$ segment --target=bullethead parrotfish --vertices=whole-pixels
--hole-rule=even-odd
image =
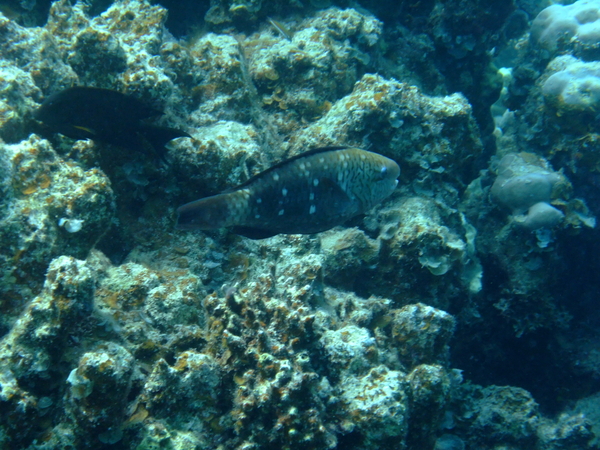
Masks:
[[[68,88],[50,95],[34,113],[34,118],[43,123],[50,131],[60,133],[73,139],[91,139],[137,151],[150,151],[163,160],[166,152],[165,144],[173,139],[181,137],[191,137],[186,132],[172,128],[156,126],[142,122],[143,120],[162,115],[162,112],[151,107],[134,97],[113,90],[81,86]]]
[[[228,226],[234,233],[253,239],[260,239],[280,234],[311,234],[321,232],[344,223],[353,217],[367,211],[393,193],[398,183],[400,168],[396,162],[382,155],[361,149],[348,147],[326,147],[312,150],[284,161],[251,178],[240,186],[226,192],[189,203],[178,208],[178,228],[186,230],[209,230]]]

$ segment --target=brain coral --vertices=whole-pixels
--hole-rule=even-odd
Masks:
[[[562,37],[572,41],[573,37],[583,44],[593,45],[600,41],[600,0],[580,0],[570,5],[564,5],[556,4],[542,10],[532,23],[531,32],[532,41],[537,43],[543,48],[550,51],[555,51]]]

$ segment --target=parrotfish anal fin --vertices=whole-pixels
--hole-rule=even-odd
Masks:
[[[255,240],[268,238],[274,236],[279,233],[268,230],[250,227],[241,226],[237,226],[232,228],[231,227],[231,231],[236,234]]]

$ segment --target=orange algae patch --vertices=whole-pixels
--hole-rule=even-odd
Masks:
[[[49,187],[51,183],[51,181],[50,177],[44,174],[40,176],[39,186],[40,188],[45,189]]]
[[[39,187],[34,184],[31,185],[26,187],[21,190],[21,192],[25,195],[30,195],[36,192],[38,188]]]
[[[34,193],[39,189],[45,189],[49,187],[51,183],[51,179],[47,174],[43,174],[38,176],[35,181],[27,185],[21,189],[21,193],[25,195],[30,195]]]
[[[140,405],[138,405],[136,412],[127,420],[126,425],[131,425],[143,422],[149,415],[149,413],[144,406]]]
[[[180,371],[184,370],[188,368],[188,361],[187,355],[183,355],[178,358],[176,363],[173,367],[175,370]]]

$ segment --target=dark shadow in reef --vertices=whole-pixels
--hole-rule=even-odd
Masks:
[[[35,27],[42,26],[46,23],[52,0],[22,1],[24,0],[4,0],[0,2],[0,11],[4,16],[22,26],[29,27]]]
[[[581,241],[582,235],[566,237],[560,249],[562,258],[569,262],[569,269],[561,274],[554,292],[555,301],[573,317],[565,329],[546,329],[534,331],[517,338],[510,322],[501,318],[501,313],[494,306],[507,282],[502,270],[490,260],[482,260],[485,275],[483,293],[488,299],[478,304],[479,319],[458,313],[457,329],[451,347],[452,366],[464,370],[464,378],[481,385],[509,385],[523,388],[531,393],[543,412],[553,414],[600,389],[600,371],[590,359],[586,364],[588,352],[599,341],[600,314],[597,310],[597,300],[600,289],[600,280],[596,275],[600,269],[600,238],[590,236],[585,246]]]
[[[202,27],[204,23],[204,17],[210,7],[210,0],[153,0],[152,3],[161,5],[168,10],[168,17],[166,23],[166,27],[176,38],[180,38]]]
[[[94,0],[89,3],[89,8],[88,13],[90,17],[94,17],[98,16],[107,10],[112,4],[114,0]]]

